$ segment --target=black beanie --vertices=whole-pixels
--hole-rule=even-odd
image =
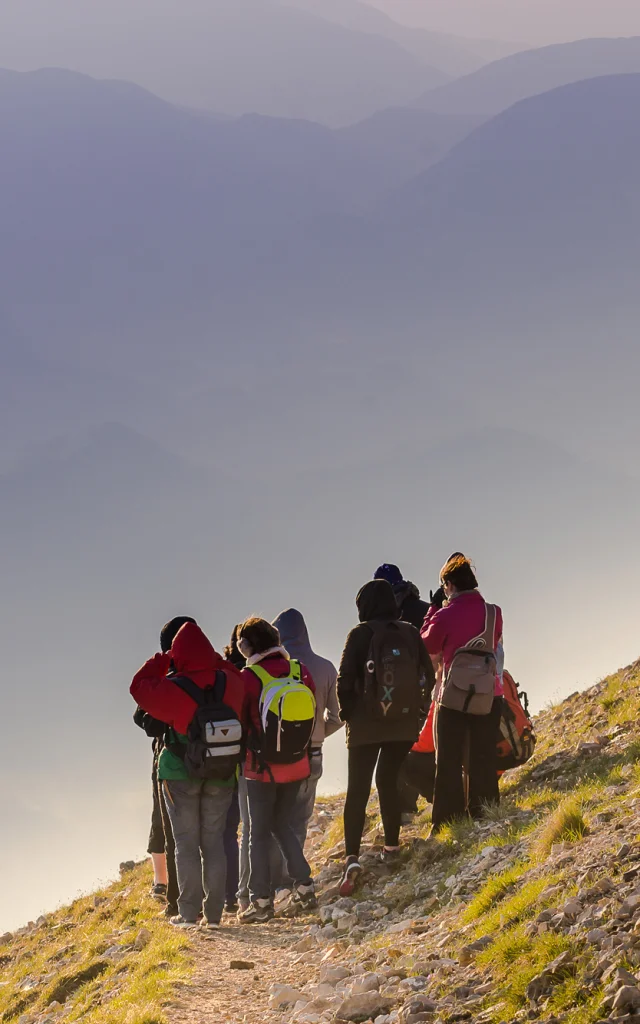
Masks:
[[[167,653],[171,648],[175,638],[182,626],[188,623],[197,624],[194,618],[187,616],[177,616],[164,625],[160,633],[160,644],[162,653]]]

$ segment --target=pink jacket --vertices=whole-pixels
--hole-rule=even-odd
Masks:
[[[456,651],[483,632],[485,627],[485,602],[478,590],[462,592],[452,599],[447,606],[439,610],[432,606],[426,616],[421,632],[427,650],[432,657],[441,656],[445,675],[448,670]],[[497,611],[494,638],[494,650],[502,638],[503,628],[502,610],[497,606]],[[496,693],[500,692],[499,676],[496,680]]]

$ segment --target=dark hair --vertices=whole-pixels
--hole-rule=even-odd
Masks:
[[[237,624],[233,629],[229,642],[222,653],[225,659],[238,668],[242,668],[246,665],[246,660],[238,648],[238,634],[242,624]]]
[[[442,569],[440,575],[441,581],[452,584],[456,589],[461,592],[473,590],[478,587],[478,582],[471,564],[470,560],[463,555],[459,554],[450,558]]]
[[[266,620],[257,616],[253,616],[244,621],[237,629],[236,640],[244,639],[249,643],[254,654],[259,654],[269,649],[280,645],[280,636],[278,630]]]
[[[182,626],[188,623],[197,624],[194,618],[187,616],[177,616],[165,624],[162,628],[160,634],[160,641],[161,651],[165,653],[169,652],[176,636]]]

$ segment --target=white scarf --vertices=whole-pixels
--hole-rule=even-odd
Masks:
[[[289,661],[290,657],[286,650],[281,646],[276,646],[259,653],[252,654],[246,658],[246,667],[250,667],[269,657],[277,656],[281,656]]]

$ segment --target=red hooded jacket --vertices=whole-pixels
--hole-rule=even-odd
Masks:
[[[182,735],[186,734],[196,709],[195,702],[166,676],[173,669],[176,674],[186,676],[202,689],[215,684],[215,672],[222,669],[226,675],[224,702],[235,711],[241,722],[245,719],[245,687],[242,677],[236,668],[217,653],[199,626],[188,622],[178,632],[169,653],[153,655],[135,675],[130,688],[131,695],[141,708],[155,718],[169,725]]]
[[[243,773],[246,779],[263,782],[289,783],[306,779],[310,774],[310,765],[308,753],[298,761],[292,764],[269,765],[269,771],[260,772],[255,764],[255,759],[250,750],[247,755]],[[259,702],[262,691],[262,684],[251,668],[244,668],[241,674],[246,686],[246,713],[253,726],[259,734],[262,727],[259,710]],[[260,666],[274,678],[283,678],[290,674],[290,661],[281,654],[274,654],[259,662]],[[315,695],[315,684],[306,667],[301,664],[301,679]]]

